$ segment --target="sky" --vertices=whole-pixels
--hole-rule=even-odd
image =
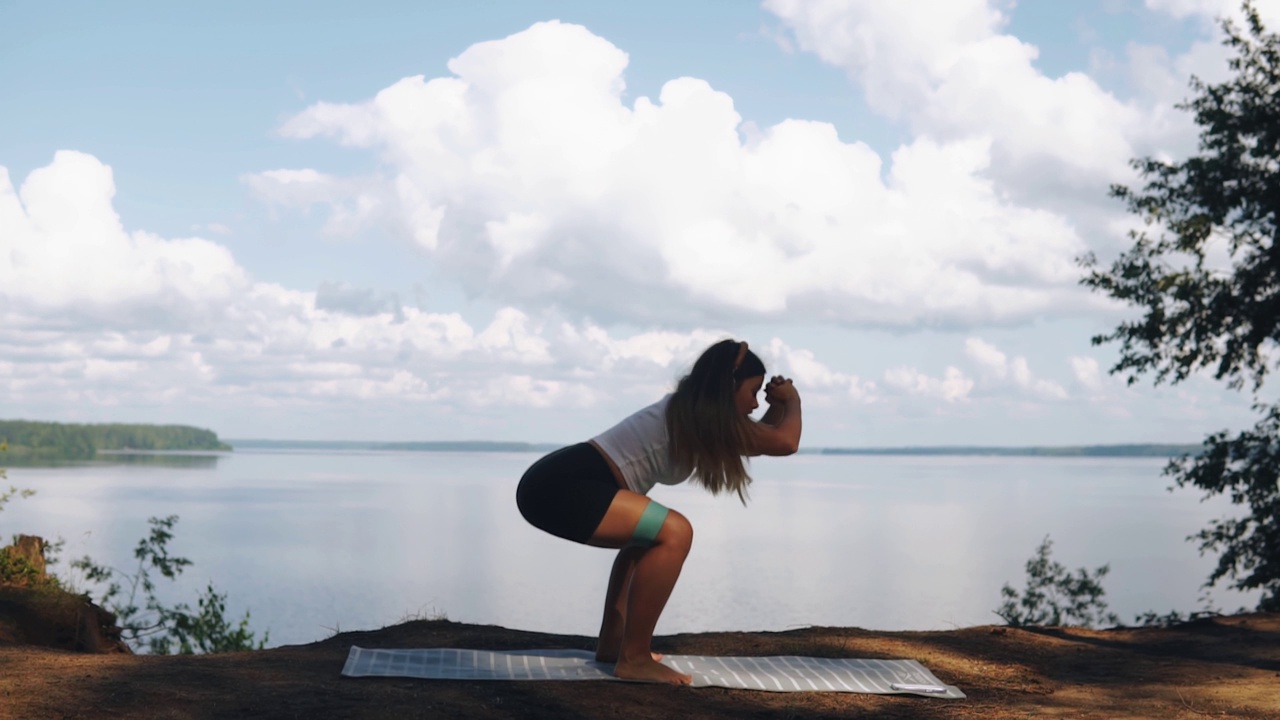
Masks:
[[[1111,374],[1117,347],[1090,341],[1136,313],[1079,286],[1081,254],[1115,257],[1140,222],[1106,192],[1112,183],[1136,185],[1132,157],[1182,158],[1196,150],[1196,126],[1178,105],[1193,74],[1212,82],[1229,75],[1216,17],[1239,17],[1234,0],[1024,0],[584,2],[40,2],[0,1],[0,415],[44,421],[178,423],[210,428],[223,437],[328,440],[503,440],[567,443],[589,438],[668,391],[707,345],[724,338],[747,340],[773,373],[792,377],[804,401],[804,446],[1037,445],[1198,441],[1208,432],[1250,424],[1250,399],[1202,374],[1170,388]],[[1264,23],[1280,28],[1280,0],[1259,0]]]

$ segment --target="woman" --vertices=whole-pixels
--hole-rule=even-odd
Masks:
[[[705,350],[672,394],[635,413],[589,441],[557,450],[534,463],[523,476],[516,494],[520,511],[531,524],[556,536],[595,546],[619,549],[608,584],[596,660],[615,664],[614,675],[627,679],[688,685],[691,678],[661,664],[650,648],[654,629],[691,547],[692,529],[686,517],[645,497],[655,483],[676,484],[690,478],[715,494],[732,490],[744,503],[750,479],[742,457],[796,453],[801,433],[800,399],[791,381],[776,375],[764,390],[769,408],[758,423],[750,420],[764,382],[765,366],[744,342],[724,340]]]

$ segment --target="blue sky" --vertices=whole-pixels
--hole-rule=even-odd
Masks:
[[[508,439],[567,442],[591,435],[663,391],[704,345],[723,336],[744,337],[803,391],[808,445],[1003,444],[1197,440],[1203,433],[1244,422],[1248,401],[1199,377],[1175,388],[1128,387],[1105,373],[1115,354],[1088,341],[1126,315],[1075,287],[1072,258],[1085,249],[1114,254],[1130,223],[1105,193],[1109,182],[1132,182],[1125,160],[1136,154],[1188,152],[1195,129],[1174,109],[1190,73],[1221,77],[1225,58],[1212,17],[1237,10],[1226,0],[1107,0],[1087,3],[939,1],[908,16],[881,2],[746,3],[224,3],[205,8],[167,3],[0,3],[0,160],[12,189],[0,185],[0,278],[0,402],[5,416],[52,420],[178,422],[209,426],[224,436],[330,439]],[[1277,3],[1258,3],[1269,20]]]

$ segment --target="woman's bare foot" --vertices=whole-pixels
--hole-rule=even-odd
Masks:
[[[616,663],[618,660],[620,641],[612,643],[600,642],[595,657],[595,661],[603,663]],[[652,652],[650,654],[654,662],[663,660],[664,655],[660,653]]]
[[[680,673],[654,660],[634,662],[620,659],[615,666],[614,671],[615,676],[622,679],[678,685],[691,685],[692,679],[690,675]]]
[[[608,628],[603,631],[598,641],[595,661],[603,663],[617,663],[623,636],[621,628],[615,630]],[[659,653],[650,652],[654,661],[661,661],[664,656]]]

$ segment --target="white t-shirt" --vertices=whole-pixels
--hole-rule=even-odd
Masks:
[[[660,400],[634,413],[592,439],[618,467],[629,490],[644,495],[656,484],[674,485],[685,481],[692,474],[692,470],[682,471],[676,468],[670,450],[667,432],[666,409],[672,395],[668,394]]]

